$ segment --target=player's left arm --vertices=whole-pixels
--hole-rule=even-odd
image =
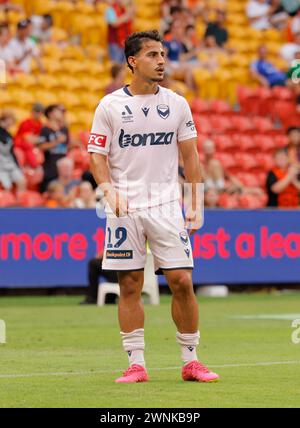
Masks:
[[[189,187],[186,195],[185,191],[185,200],[187,197],[186,210],[186,227],[190,229],[190,236],[202,226],[202,203],[203,199],[202,194],[202,184],[203,180],[201,172],[201,168],[197,148],[197,138],[193,138],[179,142],[179,147],[183,160],[185,177]]]

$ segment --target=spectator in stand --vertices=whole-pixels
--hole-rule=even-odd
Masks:
[[[108,25],[108,42],[109,54],[111,61],[122,64],[125,63],[124,48],[124,44],[125,40],[132,32],[132,22],[134,15],[134,8],[131,2],[124,0],[111,0],[111,4],[107,9],[105,14],[105,18]]]
[[[267,60],[267,48],[265,45],[261,45],[258,49],[258,59],[252,62],[250,68],[251,73],[252,77],[256,80],[263,86],[267,87],[280,86],[284,86],[287,78],[285,73],[277,69],[272,63]]]
[[[2,12],[6,13],[10,11],[21,12],[23,12],[22,6],[15,4],[9,0],[0,0],[0,12]]]
[[[225,28],[224,23],[226,19],[226,12],[220,9],[217,9],[216,13],[216,17],[215,21],[211,22],[208,23],[205,33],[205,38],[211,35],[215,37],[216,42],[218,46],[223,47],[226,43],[228,40],[229,35],[228,34],[228,30]]]
[[[181,0],[167,0],[163,1],[161,6],[162,22],[161,30],[163,34],[164,34],[168,32],[170,28],[172,23],[176,20],[178,20],[182,21],[184,16],[184,12],[183,3],[185,3]]]
[[[36,156],[34,152],[34,147],[39,143],[40,139],[40,133],[43,125],[42,122],[42,118],[44,111],[43,105],[39,103],[35,103],[32,108],[32,113],[31,117],[21,122],[16,133],[14,140],[14,145],[19,148],[24,152],[25,158],[25,163],[29,165],[33,168],[35,168],[38,166],[38,162]]]
[[[291,89],[294,94],[296,99],[297,109],[298,113],[300,113],[300,50],[295,53],[294,59],[295,63],[294,61],[291,66],[287,73],[287,80],[286,85]]]
[[[0,112],[0,185],[6,190],[10,190],[15,183],[17,192],[20,192],[25,190],[26,185],[24,176],[19,166],[16,158],[13,151],[13,138],[9,131],[10,128],[14,125],[16,120],[13,112],[7,109],[5,109]]]
[[[300,4],[299,0],[277,0],[280,4],[283,10],[291,16],[295,16],[300,9]]]
[[[82,182],[79,186],[79,194],[77,198],[75,199],[74,203],[74,207],[77,208],[95,208],[96,206],[96,194],[92,186],[89,182],[85,181],[86,182]]]
[[[185,83],[191,91],[197,92],[197,87],[194,80],[193,73],[193,67],[188,63],[184,59],[184,46],[183,42],[185,35],[185,28],[180,21],[174,21],[171,26],[170,38],[164,41],[164,45],[166,49],[166,53],[168,61],[167,67],[167,71],[173,78],[183,79]]]
[[[105,93],[106,95],[111,93],[121,88],[125,85],[125,81],[126,71],[125,67],[121,64],[116,63],[112,65],[111,70],[111,74],[112,80],[110,84],[105,88]]]
[[[48,14],[43,14],[45,15],[33,15],[31,18],[32,25],[32,29],[31,38],[37,43],[47,43],[51,42],[52,38],[52,34],[53,20],[52,15]]]
[[[58,181],[53,181],[48,184],[47,189],[48,190],[44,193],[45,199],[45,207],[50,208],[64,208],[68,207],[68,204],[65,197],[64,192],[64,188],[62,184],[57,182]]]
[[[4,22],[0,24],[0,59],[5,61],[7,71],[11,72],[15,71],[17,67],[15,66],[14,55],[10,48],[9,47],[9,43],[11,38],[10,35],[9,27],[8,23]]]
[[[280,50],[281,57],[291,65],[295,58],[295,54],[300,51],[300,32],[296,34],[295,33],[294,42],[284,44]]]
[[[267,0],[250,0],[246,7],[246,13],[250,24],[252,28],[259,30],[263,30],[271,28],[270,18],[273,12],[273,8],[272,8]]]
[[[45,153],[45,161],[43,166],[44,170],[44,179],[41,185],[41,192],[45,191],[49,182],[56,179],[58,175],[56,162],[61,158],[65,157],[68,149],[69,137],[67,130],[62,124],[64,123],[64,115],[59,105],[55,104],[47,107],[45,111],[45,115],[47,119],[46,125],[41,129],[39,147]]]
[[[78,188],[81,181],[73,178],[74,170],[74,163],[72,159],[67,157],[63,157],[57,161],[57,166],[58,176],[56,181],[62,185],[64,190],[64,194],[67,201],[71,204],[74,200],[77,194]]]
[[[230,194],[250,194],[260,196],[264,193],[259,187],[250,187],[244,186],[242,182],[234,176],[226,172],[223,167],[220,161],[216,158],[216,154],[215,143],[211,140],[207,140],[203,142],[203,147],[204,161],[202,167],[202,174],[204,178],[205,191],[213,189],[219,192],[224,191]]]
[[[268,207],[291,208],[295,208],[299,207],[300,199],[299,201],[300,183],[298,177],[300,170],[299,165],[295,164],[290,164],[288,155],[285,149],[278,149],[275,153],[274,158],[275,162],[275,166],[268,174],[266,184],[268,195]]]
[[[29,73],[31,70],[31,62],[34,58],[41,73],[45,71],[40,57],[40,50],[30,37],[32,27],[30,19],[26,19],[21,21],[17,25],[17,32],[15,37],[11,39],[8,45],[8,50],[12,53],[14,60],[15,64],[18,68],[20,70],[25,73]]]
[[[206,190],[211,189],[215,189],[218,191],[223,191],[225,188],[225,175],[223,167],[220,161],[215,157],[216,153],[215,145],[214,141],[210,140],[205,140],[203,144],[203,152],[204,156],[203,169],[204,184]]]
[[[288,38],[289,42],[293,42],[294,40],[295,34],[299,33],[300,31],[300,6],[295,16],[289,20],[288,24],[287,33]]]
[[[206,208],[216,208],[220,206],[219,203],[220,196],[218,191],[216,189],[212,188],[205,190],[204,199],[204,204]]]
[[[299,164],[300,167],[300,127],[290,127],[287,132],[288,138],[288,144],[286,148],[288,155],[290,163],[295,164]]]

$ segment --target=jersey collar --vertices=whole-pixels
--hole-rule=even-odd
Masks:
[[[123,87],[123,91],[129,96],[133,97],[133,96],[129,90],[128,87],[130,85],[126,85]],[[154,95],[158,94],[158,93],[160,89],[159,85],[156,92]],[[150,93],[149,95],[151,95]]]

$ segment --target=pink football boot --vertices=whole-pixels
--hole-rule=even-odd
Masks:
[[[116,383],[128,383],[145,382],[149,380],[149,378],[146,370],[144,367],[137,364],[132,364],[123,374],[123,376],[115,380]]]
[[[219,375],[215,374],[217,373],[212,372],[205,366],[200,362],[195,360],[196,361],[192,361],[186,365],[182,367],[182,379],[185,381],[189,381],[210,382],[214,382],[219,380]]]

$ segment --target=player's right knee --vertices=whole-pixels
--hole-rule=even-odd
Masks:
[[[119,278],[120,292],[122,297],[129,298],[140,297],[143,283],[143,277],[139,274],[133,273],[132,273],[125,275],[119,274]]]

